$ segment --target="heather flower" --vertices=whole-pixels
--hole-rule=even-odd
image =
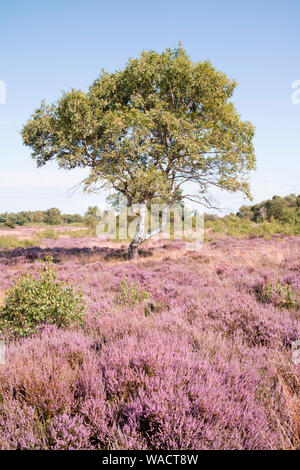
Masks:
[[[125,251],[126,247],[103,246],[103,240],[88,238],[65,238],[43,240],[42,247],[18,248],[8,253],[0,250],[0,288],[2,293],[14,284],[21,268],[24,274],[37,275],[38,259],[50,253],[56,261],[54,269],[57,280],[81,289],[86,310],[80,326],[60,328],[54,325],[38,325],[34,336],[7,342],[6,363],[0,366],[0,449],[268,449],[297,448],[299,444],[298,382],[300,369],[291,362],[291,347],[293,342],[300,339],[300,321],[297,308],[287,308],[279,304],[275,297],[267,301],[261,295],[266,284],[276,285],[277,280],[293,289],[300,289],[300,254],[298,238],[241,240],[227,236],[206,244],[200,252],[184,250],[181,243],[153,241],[144,249],[150,251],[155,243],[157,256],[141,258],[137,263],[123,262],[116,250]],[[149,299],[123,304],[119,300],[121,283],[127,277],[142,292],[147,292]]]

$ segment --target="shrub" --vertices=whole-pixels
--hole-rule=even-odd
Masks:
[[[121,281],[120,286],[121,291],[119,296],[118,298],[119,302],[124,304],[127,305],[132,305],[143,301],[149,299],[150,295],[149,293],[141,289],[134,281],[129,281],[127,273],[124,281]]]
[[[297,305],[297,295],[298,291],[287,283],[283,284],[279,278],[275,284],[268,282],[264,288],[264,296],[267,301],[273,301],[277,304],[282,307],[289,308],[293,307]]]
[[[8,228],[14,229],[16,228],[16,224],[12,221],[10,220],[8,220],[4,222],[4,226]]]
[[[249,237],[252,238],[260,238],[271,239],[273,234],[277,232],[274,230],[271,224],[267,222],[261,222],[263,223],[254,226],[249,232]]]
[[[43,324],[54,324],[60,327],[67,327],[72,325],[81,320],[84,308],[82,301],[82,296],[81,292],[75,292],[73,286],[56,280],[56,276],[53,270],[51,257],[48,257],[46,261],[41,261],[42,265],[40,269],[38,279],[29,273],[21,276],[11,288],[8,292],[4,306],[0,310],[0,331],[2,334],[16,336],[27,336],[35,332],[38,327]]]
[[[242,238],[248,235],[251,238],[263,238],[267,240],[272,238],[273,235],[281,233],[285,235],[300,235],[300,223],[296,218],[288,222],[282,222],[271,217],[269,221],[264,221],[257,223],[252,222],[249,218],[239,217],[232,215],[214,220],[210,220],[205,221],[205,227],[215,233],[223,233],[232,236]]]
[[[60,225],[62,222],[62,218],[60,210],[56,208],[51,208],[46,211],[44,218],[45,223],[51,225]]]

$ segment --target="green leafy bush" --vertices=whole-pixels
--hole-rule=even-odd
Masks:
[[[5,227],[9,228],[14,229],[16,228],[16,224],[12,221],[10,220],[8,220],[4,222],[4,227]]]
[[[10,336],[27,336],[35,332],[38,326],[45,324],[54,324],[61,328],[71,326],[81,321],[82,316],[84,309],[81,292],[76,292],[73,286],[57,280],[53,269],[51,256],[42,262],[37,279],[31,274],[22,275],[11,288],[8,292],[4,305],[0,309],[0,333]]]
[[[59,225],[63,223],[63,222],[60,210],[57,208],[50,208],[45,212],[44,221],[46,224],[53,225]]]
[[[128,275],[126,275],[125,280],[120,282],[120,288],[121,292],[118,298],[119,303],[123,303],[125,305],[132,305],[141,302],[150,298],[150,294],[139,287],[135,282],[128,279]]]
[[[297,289],[292,287],[287,283],[284,284],[278,279],[275,284],[268,282],[264,288],[264,296],[266,300],[270,301],[274,301],[279,304],[279,306],[286,308],[291,308],[297,305],[297,296],[298,292]]]

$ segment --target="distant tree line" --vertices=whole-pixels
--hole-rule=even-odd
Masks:
[[[253,205],[242,205],[236,214],[232,213],[222,217],[216,214],[206,213],[204,215],[206,221],[226,220],[236,216],[242,219],[246,219],[256,223],[276,221],[287,223],[300,223],[300,195],[291,194],[287,196],[283,197],[275,195],[272,198]]]
[[[58,208],[51,208],[45,211],[22,211],[15,213],[9,213],[7,212],[0,214],[0,225],[4,227],[14,228],[17,226],[41,224],[53,225],[74,224],[85,224],[85,217],[79,214],[62,214]]]
[[[273,198],[251,206],[243,205],[236,214],[238,217],[248,219],[255,222],[271,221],[275,219],[275,220],[286,223],[295,222],[296,219],[300,224],[300,195],[291,194],[287,196],[281,197],[274,194]]]
[[[235,215],[233,213],[221,218],[215,214],[205,214],[205,222],[212,221],[225,220],[236,216],[240,219],[246,219],[256,223],[276,221],[300,225],[300,195],[291,194],[284,197],[274,195],[273,198],[251,206],[243,205]],[[15,213],[4,213],[0,214],[0,226],[13,228],[17,226],[41,224],[54,225],[76,224],[88,226],[94,233],[98,223],[105,214],[105,210],[102,215],[97,206],[93,207],[89,206],[83,217],[81,214],[62,214],[58,208],[51,208],[45,211],[22,211]],[[110,197],[106,199],[111,208],[117,212],[121,211],[120,202]],[[130,223],[136,216],[128,216]]]

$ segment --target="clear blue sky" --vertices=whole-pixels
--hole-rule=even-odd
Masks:
[[[229,0],[225,1],[217,0],[159,0],[140,1],[100,0],[2,0],[0,8],[0,80],[6,83],[6,104],[0,104],[0,212],[10,211],[44,209],[55,206],[66,212],[84,212],[89,204],[103,205],[104,195],[90,196],[69,190],[82,179],[82,171],[64,172],[53,164],[36,170],[28,149],[24,147],[19,133],[22,126],[43,98],[49,103],[61,96],[59,91],[74,88],[86,90],[102,68],[112,71],[122,67],[129,57],[135,57],[144,49],[162,50],[177,45],[180,40],[193,60],[210,60],[214,66],[236,80],[239,85],[234,96],[234,102],[243,119],[251,120],[256,127],[255,145],[258,170],[251,179],[254,201],[259,201],[273,196],[300,192],[300,105],[291,104],[292,82],[300,79],[300,0]],[[215,195],[224,209],[236,211],[243,201],[241,196],[222,193]]]

